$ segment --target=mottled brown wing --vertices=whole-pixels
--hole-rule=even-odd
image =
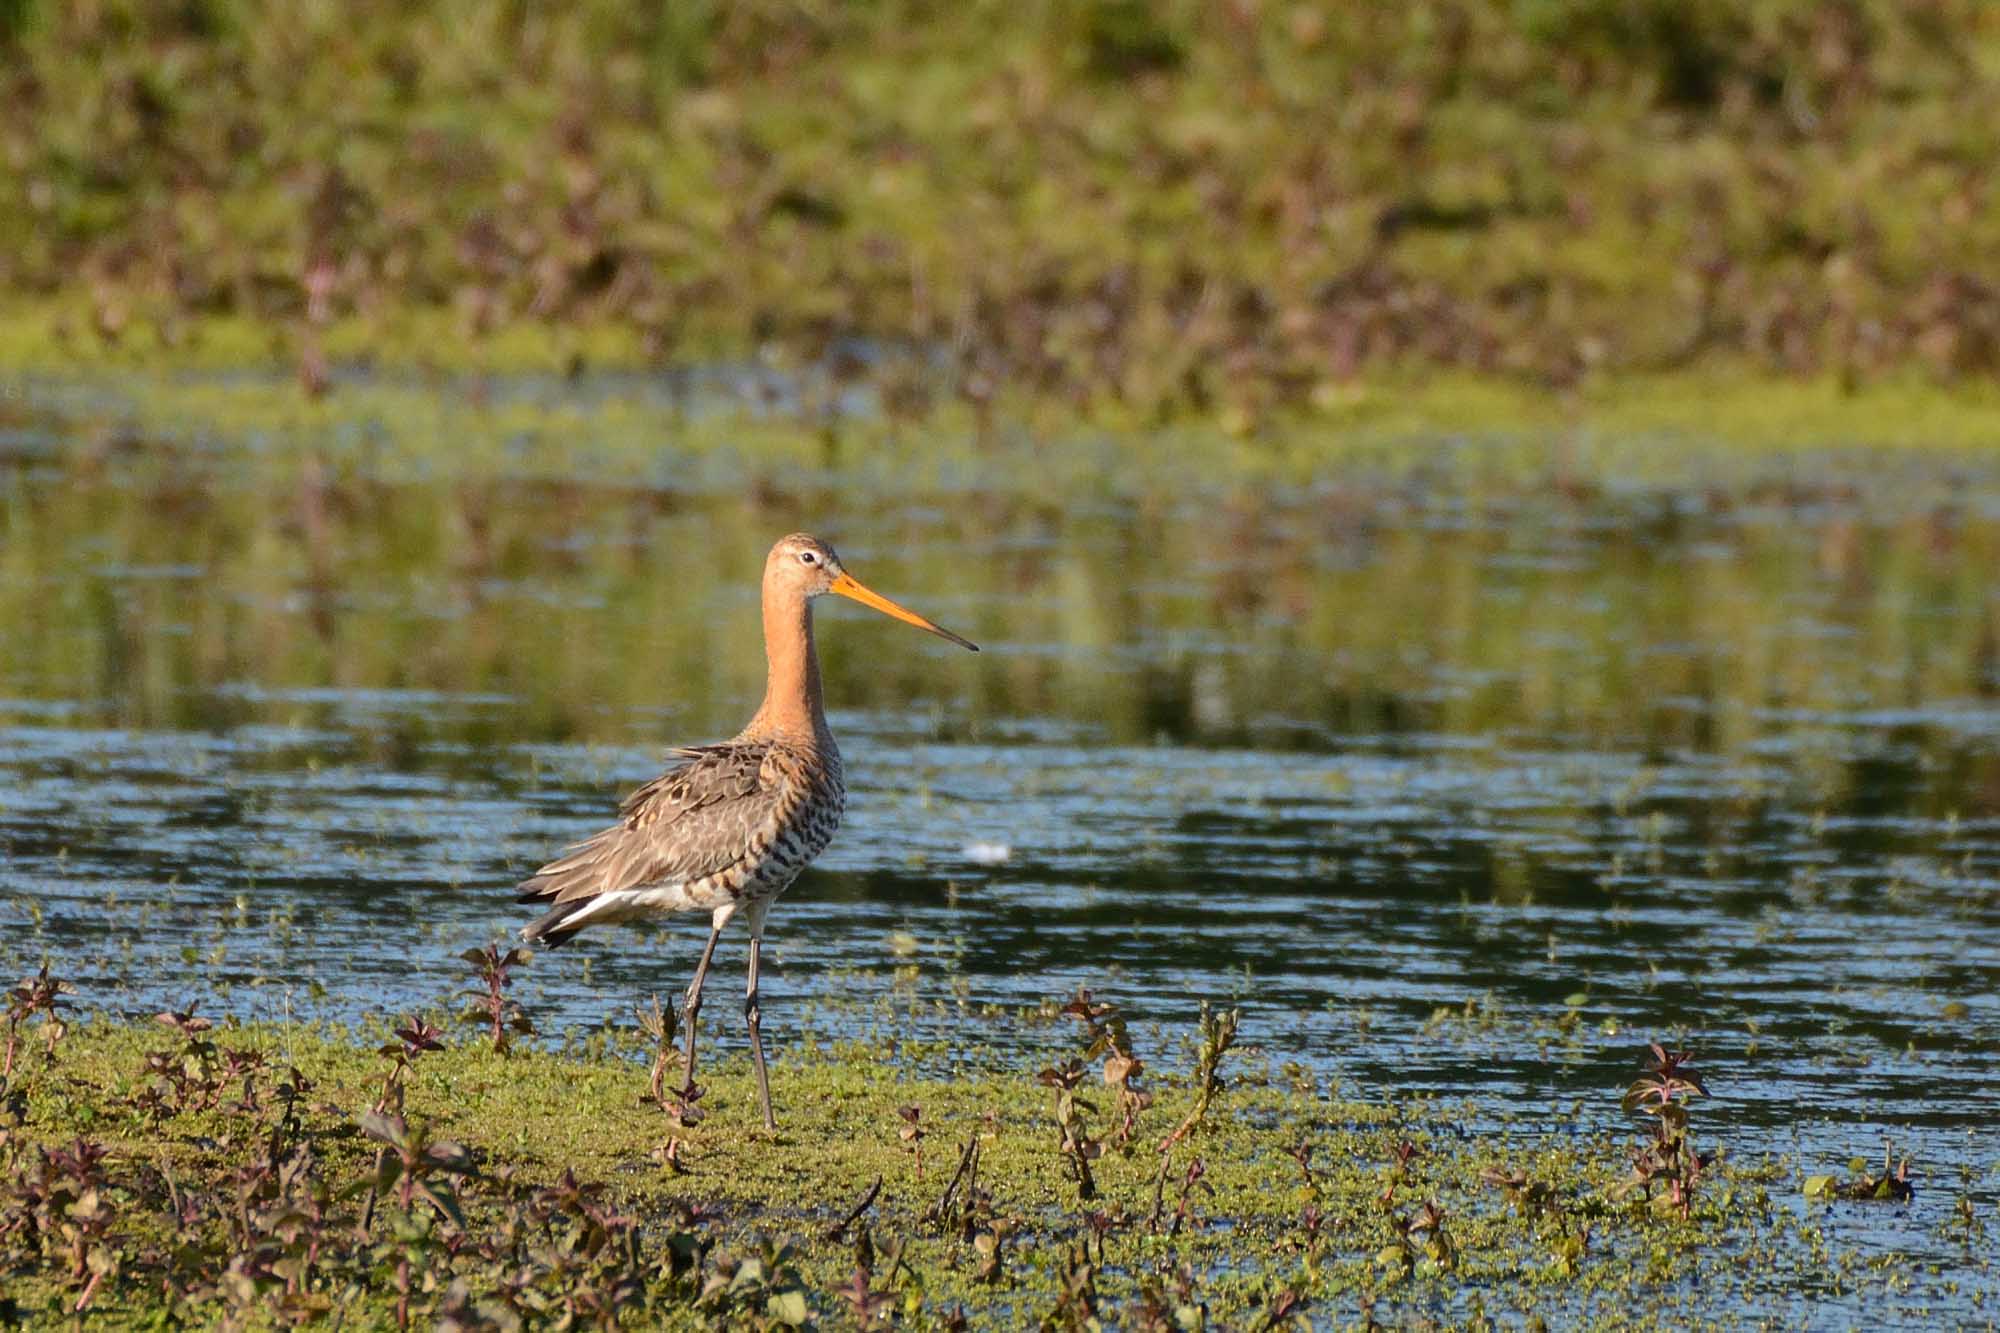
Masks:
[[[519,900],[564,903],[626,889],[696,881],[726,869],[747,854],[756,829],[769,819],[781,794],[759,780],[769,746],[724,744],[676,750],[673,758],[683,761],[628,795],[621,805],[619,822],[572,847],[519,885]]]

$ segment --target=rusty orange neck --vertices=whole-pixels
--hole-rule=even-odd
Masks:
[[[745,735],[779,735],[795,739],[819,740],[826,735],[821,679],[814,642],[811,603],[804,595],[789,590],[765,588],[762,611],[768,671],[767,688],[763,702],[746,730]]]

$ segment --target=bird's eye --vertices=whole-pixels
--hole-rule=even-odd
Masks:
[[[813,565],[819,562],[818,557],[815,552],[808,550],[804,550],[799,553],[799,560],[806,565]]]

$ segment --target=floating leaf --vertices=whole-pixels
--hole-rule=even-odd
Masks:
[[[772,1320],[789,1327],[803,1327],[808,1320],[808,1308],[804,1292],[794,1289],[770,1295],[766,1303],[766,1313]]]

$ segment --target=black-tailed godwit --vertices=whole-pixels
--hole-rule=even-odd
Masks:
[[[768,673],[764,702],[741,732],[727,742],[673,750],[671,768],[624,799],[617,823],[574,846],[519,885],[520,901],[547,903],[549,910],[521,932],[529,943],[557,947],[586,926],[697,911],[709,912],[712,928],[685,996],[684,1098],[693,1100],[696,1034],[702,986],[722,928],[741,911],[750,931],[745,1014],[765,1126],[775,1128],[761,1039],[758,979],[761,941],[770,904],[829,843],[843,813],[844,787],[841,760],[826,720],[813,632],[812,601],[828,593],[845,596],[977,652],[976,645],[866,588],[845,571],[832,548],[806,533],[779,540],[768,555],[762,581],[762,615]]]

